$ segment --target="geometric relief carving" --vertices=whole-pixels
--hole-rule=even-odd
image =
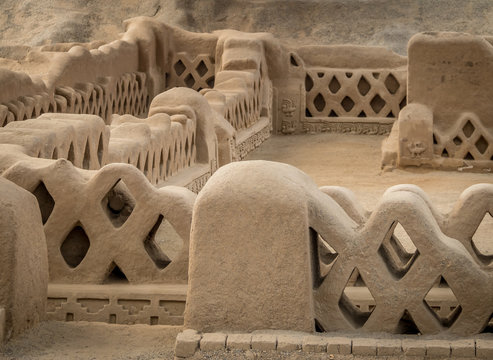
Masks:
[[[65,239],[61,245],[60,250],[61,254],[68,266],[72,268],[76,268],[82,261],[86,255],[89,249],[90,245],[90,241],[88,237],[81,224],[79,222],[70,232]]]
[[[101,202],[101,205],[105,213],[114,226],[118,228],[122,226],[130,216],[135,206],[136,202],[123,180],[119,179],[103,198]]]
[[[67,303],[68,298],[62,298],[48,297],[47,302],[46,311],[49,312],[54,312],[62,307],[62,304]]]
[[[104,307],[105,306],[109,304],[109,300],[107,299],[82,298],[80,298],[76,301],[81,304],[82,307],[86,308],[88,313],[96,313],[103,309]]]
[[[159,306],[163,307],[164,311],[166,311],[171,316],[183,316],[185,308],[185,302],[183,301],[162,300],[161,300],[159,302]]]
[[[391,275],[397,279],[401,279],[409,270],[419,255],[419,252],[409,236],[405,230],[399,222],[394,221],[386,234],[378,251]]]
[[[130,315],[135,315],[142,311],[144,307],[145,306],[149,306],[151,302],[149,301],[151,300],[145,300],[123,299],[118,299],[118,304],[122,306],[124,310],[128,311]]]
[[[375,300],[369,289],[361,276],[356,266],[352,272],[341,296],[339,302],[339,308],[347,320],[351,323],[354,328],[361,328],[368,320],[375,308]],[[349,285],[350,280],[358,274],[359,273],[358,279],[361,279],[361,286],[353,287]],[[365,303],[358,301],[360,299],[366,299]]]

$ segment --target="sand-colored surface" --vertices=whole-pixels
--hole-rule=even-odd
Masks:
[[[424,190],[438,209],[443,212],[449,212],[461,193],[468,187],[478,183],[493,183],[493,173],[471,173],[439,171],[421,168],[414,168],[403,170],[398,169],[391,172],[383,172],[380,167],[381,143],[385,136],[371,136],[328,134],[317,134],[315,135],[280,136],[273,136],[254,151],[249,154],[245,160],[266,160],[283,162],[293,165],[305,172],[320,186],[330,185],[346,187],[353,191],[368,210],[373,209],[387,188],[399,184],[415,184]]]
[[[260,148],[249,154],[246,160],[260,159],[283,162],[296,166],[311,176],[319,186],[328,185],[344,186],[352,190],[368,210],[373,209],[385,190],[390,186],[403,183],[410,183],[418,185],[426,191],[433,202],[441,211],[448,212],[463,190],[476,183],[493,183],[493,174],[466,173],[433,171],[424,169],[396,170],[392,172],[381,172],[380,167],[380,144],[384,137],[380,136],[371,136],[320,134],[319,135],[275,136],[266,141]],[[46,322],[8,343],[0,353],[0,359],[172,359],[175,337],[182,327],[135,325],[111,325],[98,323]],[[263,354],[261,358],[306,359],[306,354]],[[228,358],[243,359],[251,359],[260,358],[258,354],[252,352],[242,353],[228,353]],[[225,353],[219,353],[208,358],[219,359],[224,358]],[[491,251],[489,242],[484,249]],[[197,354],[196,358],[207,358]]]
[[[0,359],[38,359],[42,360],[63,359],[104,359],[137,359],[141,360],[154,359],[173,359],[174,344],[177,335],[183,328],[175,326],[125,325],[112,325],[100,323],[74,322],[45,322],[10,342],[0,351]]]
[[[24,57],[28,49],[22,46],[34,46],[60,42],[89,42],[97,39],[106,40],[114,39],[123,29],[123,20],[144,14],[191,31],[206,32],[229,28],[250,32],[270,31],[277,37],[295,45],[318,44],[352,44],[384,46],[402,54],[406,54],[407,42],[413,34],[423,31],[456,31],[484,35],[493,34],[493,3],[489,0],[273,0],[111,0],[105,1],[53,0],[1,0],[0,5],[0,56]]]

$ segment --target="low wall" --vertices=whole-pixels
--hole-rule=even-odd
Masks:
[[[297,169],[284,164],[254,161],[226,165],[214,175],[199,195],[195,205],[192,225],[189,284],[184,326],[201,332],[248,331],[264,329],[307,331],[336,331],[429,334],[474,335],[488,329],[493,308],[489,299],[492,289],[491,257],[481,251],[481,243],[478,239],[482,221],[491,211],[493,188],[492,184],[478,184],[464,191],[453,210],[444,216],[439,213],[424,192],[414,185],[399,185],[388,189],[372,213],[368,215],[348,190],[336,187],[317,188],[310,178]]]

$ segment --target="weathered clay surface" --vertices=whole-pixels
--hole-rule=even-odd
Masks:
[[[48,263],[45,238],[42,226],[40,212],[34,196],[7,180],[0,178],[0,239],[1,243],[0,260],[0,307],[2,311],[1,336],[0,343],[32,327],[45,318],[48,275]]]

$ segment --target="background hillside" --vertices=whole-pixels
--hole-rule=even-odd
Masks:
[[[218,29],[230,28],[246,31],[266,31],[275,34],[278,38],[297,44],[328,44],[347,43],[386,46],[401,54],[405,54],[407,41],[414,33],[422,31],[456,31],[477,34],[493,34],[493,1],[489,0],[120,0],[0,0],[0,55],[14,57],[22,55],[28,49],[21,46],[34,46],[56,42],[85,42],[98,39],[113,40],[123,29],[122,20],[139,15],[153,16],[168,23],[191,31],[208,32]]]

